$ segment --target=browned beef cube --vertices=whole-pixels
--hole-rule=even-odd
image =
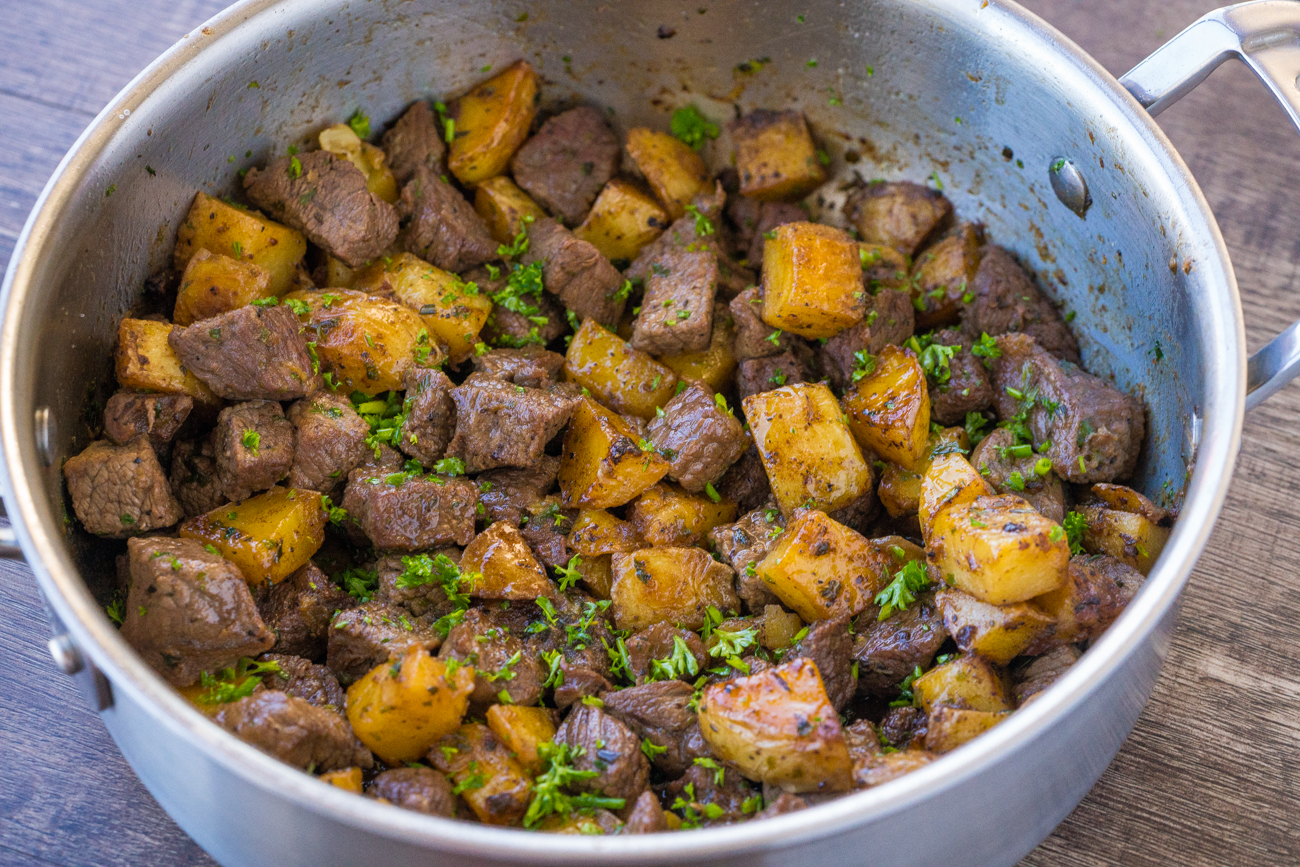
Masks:
[[[170,395],[144,394],[119,391],[108,400],[104,413],[104,432],[106,437],[117,445],[123,445],[139,434],[147,435],[156,452],[172,440],[188,417],[193,407],[193,399],[186,395],[174,394]]]
[[[575,226],[582,222],[599,192],[618,168],[621,149],[619,141],[600,110],[590,106],[581,106],[547,119],[538,130],[513,156],[510,166],[515,182],[535,200],[553,214],[562,217],[568,225]]]
[[[139,435],[121,447],[102,440],[91,443],[85,450],[64,463],[63,472],[75,512],[88,532],[98,535],[119,538],[173,525],[185,515],[146,436]]]
[[[366,792],[367,796],[386,801],[401,808],[436,816],[451,817],[456,815],[457,799],[447,778],[439,771],[425,767],[391,768],[377,775]]]
[[[948,362],[948,378],[940,382],[941,377],[930,376],[929,385],[932,419],[943,425],[962,425],[968,412],[978,412],[992,405],[993,395],[986,368],[982,361],[971,353],[969,341],[958,331],[946,329],[933,334],[933,344],[959,347]]]
[[[404,220],[409,218],[398,239],[401,248],[446,271],[460,272],[496,258],[498,245],[492,238],[483,220],[459,192],[427,166],[419,165],[408,183],[403,187],[398,210]]]
[[[1081,361],[1077,340],[1055,307],[1038,289],[1034,282],[1009,252],[1000,247],[989,245],[982,250],[983,257],[969,291],[974,297],[962,310],[961,329],[971,341],[976,341],[985,333],[995,336],[1011,332],[1024,333],[1034,338],[1044,350],[1058,357],[1077,364]]]
[[[539,561],[545,566],[556,568],[565,566],[572,556],[567,537],[578,514],[577,510],[563,508],[558,497],[549,496],[529,504],[524,510],[525,514],[521,521],[521,534]]]
[[[734,766],[727,765],[715,760],[713,766],[692,764],[680,778],[669,783],[662,790],[662,797],[672,804],[679,798],[695,805],[694,810],[702,816],[700,823],[701,827],[731,824],[746,820],[749,814],[745,813],[745,802],[750,800],[758,793]],[[706,810],[710,805],[714,809]]]
[[[401,608],[380,601],[372,601],[337,613],[332,620],[328,633],[327,666],[346,687],[383,662],[399,657],[414,645],[430,650],[437,649],[442,640],[427,618],[415,618]]]
[[[756,821],[771,818],[805,809],[810,806],[806,798],[789,792],[782,791],[773,801],[752,817]]]
[[[726,470],[743,455],[749,445],[749,439],[733,412],[718,403],[711,389],[698,382],[692,382],[671,399],[663,409],[663,415],[652,419],[648,426],[648,437],[659,452],[669,457],[672,464],[669,476],[688,491],[696,493],[705,490],[706,485],[718,481]]]
[[[662,806],[657,796],[648,789],[637,798],[623,827],[622,834],[641,834],[663,832],[670,829]]]
[[[276,635],[275,652],[314,661],[324,658],[327,649],[328,627],[335,612],[355,606],[355,600],[310,562],[282,581],[275,583],[259,602],[258,606],[262,619]]]
[[[500,304],[494,304],[479,338],[485,345],[510,348],[543,347],[569,330],[565,309],[552,295],[543,291],[538,294],[529,293],[522,300],[531,309],[511,310]],[[491,298],[506,287],[511,272],[504,268],[497,268],[492,272],[480,266],[462,275],[463,280],[476,283],[481,293]]]
[[[749,567],[763,561],[785,528],[784,518],[773,501],[763,506],[749,511],[734,523],[718,526],[709,532],[708,539],[713,548],[736,573],[738,594],[751,613],[760,614],[766,605],[778,602],[764,581]]]
[[[513,349],[495,349],[471,359],[475,371],[506,382],[531,388],[544,388],[554,384],[565,363],[564,356],[535,345]]]
[[[220,413],[213,436],[218,478],[226,495],[234,502],[239,502],[257,492],[267,490],[287,475],[294,463],[294,426],[285,416],[280,404],[272,401],[249,401],[224,408]]]
[[[590,242],[578,239],[556,221],[550,218],[536,221],[528,229],[529,245],[522,258],[525,265],[540,261],[543,265],[543,283],[547,291],[555,295],[565,307],[582,320],[591,318],[604,325],[615,327],[621,318],[625,302],[620,293],[624,277]]]
[[[848,504],[827,514],[834,520],[864,535],[870,536],[880,505],[874,487],[869,486],[862,495]],[[875,455],[868,450],[864,450],[864,456],[869,464],[875,462]]]
[[[340,715],[279,691],[263,690],[251,696],[223,705],[212,717],[213,721],[242,740],[285,763],[304,770],[330,771],[354,766],[368,768],[374,765],[373,755],[358,740],[346,720]]]
[[[970,456],[970,462],[999,494],[1015,494],[1025,499],[1041,514],[1059,523],[1065,516],[1065,490],[1058,476],[1051,470],[1041,475],[1034,470],[1040,456],[1032,453],[1019,458],[1010,450],[1016,445],[1013,433],[1008,428],[997,428],[982,440]]]
[[[890,708],[880,723],[880,736],[897,749],[906,749],[914,740],[918,743],[923,743],[927,728],[928,719],[924,711],[912,705]]]
[[[1028,423],[1036,445],[1051,440],[1045,454],[1051,458],[1055,474],[1073,483],[1107,482],[1128,476],[1134,470],[1145,433],[1144,405],[1140,399],[1119,391],[1107,382],[1082,370],[1073,363],[1056,359],[1026,334],[1004,334],[996,340],[1001,356],[995,360],[993,370],[994,401],[1000,417],[1006,419],[1027,408],[1032,397],[1033,407],[1028,410]]]
[[[1050,686],[1063,675],[1081,656],[1080,650],[1071,645],[1064,645],[1055,648],[1035,659],[1014,675],[1014,692],[1018,706],[1023,706],[1033,697]]]
[[[405,375],[406,398],[412,401],[405,413],[406,417],[398,444],[402,451],[429,467],[442,458],[455,430],[455,406],[451,396],[452,382],[441,370],[414,368]]]
[[[502,692],[508,694],[510,703],[526,706],[536,705],[542,696],[541,684],[547,675],[537,657],[526,652],[522,639],[507,631],[487,612],[478,608],[470,608],[460,623],[451,629],[438,654],[440,659],[454,659],[474,667],[476,674],[474,691],[469,698],[474,712],[483,713],[490,705],[503,702]]]
[[[413,103],[383,135],[381,145],[390,168],[399,187],[408,183],[420,165],[438,174],[446,148],[441,131],[437,128],[427,102],[421,99]]]
[[[634,321],[630,343],[636,348],[655,355],[670,355],[700,351],[708,347],[712,333],[714,299],[717,288],[717,257],[709,251],[673,251],[664,255],[652,267],[648,277],[640,312]]]
[[[581,704],[576,706],[561,725],[554,738],[555,744],[567,744],[576,754],[581,747],[581,754],[574,757],[573,766],[578,771],[596,771],[596,776],[576,782],[574,788],[632,801],[648,786],[649,765],[640,748],[640,741],[626,725],[594,705]]]
[[[485,378],[477,378],[452,390],[451,395],[456,407],[456,432],[447,448],[447,454],[464,461],[467,473],[475,473],[503,466],[528,467],[539,458],[545,446],[566,424],[577,401],[553,395],[545,391]]]
[[[915,310],[907,293],[883,287],[877,294],[868,296],[870,307],[863,320],[831,337],[817,349],[821,367],[830,384],[835,390],[842,392],[851,384],[853,375],[860,367],[859,352],[874,356],[886,345],[901,345],[913,334]]]
[[[406,462],[404,455],[383,443],[379,443],[374,449],[368,450],[366,455],[354,471],[367,478],[372,478],[384,476],[402,471]]]
[[[756,282],[754,273],[732,261],[727,255],[728,242],[724,232],[726,228],[721,218],[726,198],[720,182],[712,192],[698,195],[692,203],[696,213],[689,213],[675,221],[657,238],[642,249],[637,258],[624,273],[628,279],[647,281],[657,264],[663,267],[665,257],[675,252],[707,251],[715,254],[717,261],[717,292],[722,299],[730,299]]]
[[[703,672],[708,665],[708,656],[704,643],[698,634],[666,623],[659,623],[629,637],[626,642],[630,672],[639,684],[651,679],[660,680],[664,677],[654,677],[653,662],[667,660],[673,657],[679,639],[694,660],[697,674]],[[696,678],[682,671],[682,679],[692,681]]]
[[[914,254],[928,235],[952,214],[952,206],[942,194],[917,184],[905,182],[873,182],[854,191],[845,203],[844,213],[865,242],[892,247],[908,255]]]
[[[566,660],[561,666],[562,683],[554,688],[553,699],[558,710],[564,711],[584,698],[597,696],[614,688],[614,684],[600,672]]]
[[[916,601],[906,609],[894,611],[886,620],[878,622],[869,616],[858,617],[857,626],[859,634],[854,646],[853,657],[860,663],[858,688],[864,694],[892,698],[898,697],[901,682],[919,666],[928,668],[939,648],[948,636],[932,594],[917,595]]]
[[[210,437],[206,436],[199,441],[179,440],[174,446],[169,480],[172,490],[186,517],[200,515],[228,502],[217,476],[217,468]]]
[[[751,444],[744,454],[726,472],[715,486],[723,498],[737,504],[737,509],[741,512],[751,511],[770,499],[772,495],[770,485],[760,456],[755,445]]]
[[[467,545],[474,536],[477,487],[467,480],[428,476],[393,478],[373,475],[359,469],[350,474],[342,505],[377,550],[418,551],[449,544]]]
[[[748,262],[756,265],[762,262],[766,234],[782,225],[809,220],[807,212],[797,204],[782,202],[765,202],[738,196],[730,199],[727,205],[727,214],[736,230],[735,247],[739,255]]]
[[[605,712],[627,725],[638,738],[644,738],[654,745],[667,749],[653,758],[654,766],[668,777],[677,777],[686,772],[696,758],[710,756],[707,743],[703,740],[695,714],[688,707],[694,693],[693,686],[677,679],[653,682],[601,694]]]
[[[259,661],[276,663],[281,671],[263,676],[263,687],[280,691],[303,700],[317,707],[342,713],[346,712],[346,696],[335,675],[325,666],[314,663],[302,657],[277,653],[267,653],[260,656]]]
[[[370,431],[369,424],[357,414],[350,400],[323,390],[312,397],[294,403],[286,414],[296,431],[296,445],[293,463],[287,482],[288,487],[313,490],[332,495],[345,481],[348,476],[372,451],[364,443]]]
[[[254,657],[273,646],[275,639],[260,617],[247,584],[239,568],[194,540],[157,538],[127,540],[131,580],[121,636],[170,684],[180,687],[197,683],[202,672],[212,672],[235,665],[241,657]]]
[[[543,454],[533,466],[522,468],[504,468],[481,473],[476,479],[479,489],[479,499],[486,511],[484,520],[487,524],[502,520],[518,525],[527,508],[545,497],[554,487],[558,472],[559,458]]]
[[[375,600],[399,605],[419,617],[429,614],[437,617],[449,612],[452,608],[441,585],[435,582],[414,584],[403,580],[410,557],[404,555],[382,557],[374,565],[378,580],[378,586],[374,595]],[[429,552],[430,557],[445,556],[453,562],[459,564],[462,550],[453,546]]]
[[[366,175],[350,162],[327,151],[322,150],[282,158],[271,163],[264,170],[252,169],[244,179],[245,191],[254,204],[275,219],[301,231],[308,239],[348,265],[355,268],[383,254],[398,235],[398,214],[393,207],[368,190]]]
[[[1063,644],[1075,644],[1093,640],[1101,636],[1126,608],[1144,584],[1145,578],[1142,574],[1118,559],[1105,555],[1076,555],[1070,559],[1068,577],[1070,594],[1073,601],[1073,624],[1055,623],[1024,650],[1025,655],[1038,655]],[[1068,633],[1057,631],[1068,629]]]
[[[806,344],[798,343],[788,350],[778,355],[760,358],[751,358],[741,361],[737,368],[736,381],[737,395],[740,400],[752,395],[772,390],[785,385],[808,382],[812,377],[810,358],[811,353]]]
[[[773,329],[760,319],[764,299],[760,287],[750,287],[741,292],[730,301],[729,308],[735,324],[734,352],[737,359],[757,358],[777,355],[790,349],[797,339],[795,335]]]
[[[855,693],[857,682],[852,669],[853,663],[854,638],[849,632],[849,617],[843,614],[831,619],[818,621],[810,626],[806,636],[790,650],[785,659],[807,658],[816,665],[823,682],[828,698],[838,711],[842,712]]]
[[[291,400],[303,397],[315,390],[320,380],[313,367],[297,316],[286,307],[248,305],[183,328],[174,328],[168,338],[181,363],[220,396],[232,400]]]

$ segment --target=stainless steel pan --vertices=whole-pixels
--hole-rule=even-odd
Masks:
[[[1300,3],[1269,0],[1223,9],[1197,22],[1118,82],[1058,33],[1014,4],[1000,0],[810,0],[799,7],[753,0],[524,2],[516,0],[245,0],[189,35],[128,86],[86,131],[56,172],[26,226],[5,279],[0,337],[0,437],[5,453],[3,498],[50,609],[55,660],[79,679],[133,768],[176,821],[225,865],[622,864],[1013,864],[1074,808],[1114,756],[1147,699],[1166,652],[1180,593],[1220,510],[1237,453],[1244,410],[1288,381],[1300,365],[1296,325],[1247,361],[1236,283],[1220,233],[1197,185],[1150,115],[1176,100],[1226,58],[1246,61],[1300,124]],[[612,108],[617,125],[664,125],[668,109],[692,101],[718,120],[739,108],[802,106],[844,176],[936,178],[964,217],[983,220],[993,238],[1015,250],[1066,308],[1074,311],[1088,366],[1145,395],[1151,432],[1136,483],[1152,497],[1180,496],[1182,512],[1167,549],[1131,608],[1058,684],[989,734],[902,780],[775,820],[701,832],[611,839],[538,835],[430,818],[351,796],[278,763],[210,725],[133,654],[94,600],[112,572],[103,546],[66,528],[59,464],[87,443],[80,413],[112,376],[110,352],[117,320],[140,297],[144,278],[168,261],[176,227],[196,188],[223,195],[234,190],[233,169],[258,162],[362,105],[375,118],[390,118],[416,96],[456,94],[494,66],[525,57],[547,77],[550,100],[589,99]],[[740,74],[737,64],[763,58],[760,71]]]

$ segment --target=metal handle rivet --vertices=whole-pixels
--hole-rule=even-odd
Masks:
[[[1092,202],[1086,182],[1078,168],[1069,158],[1057,157],[1049,165],[1049,176],[1052,188],[1058,199],[1079,217],[1083,219]]]
[[[64,634],[50,639],[48,647],[52,657],[57,667],[67,675],[73,675],[82,670],[84,666],[84,660],[68,635]]]
[[[45,466],[52,466],[54,462],[56,424],[50,408],[46,405],[36,409],[34,416],[34,437],[37,450]]]

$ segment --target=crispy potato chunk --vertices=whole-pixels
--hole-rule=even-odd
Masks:
[[[700,155],[668,133],[638,127],[628,131],[626,146],[627,153],[667,211],[670,218],[674,220],[683,216],[687,205],[698,195],[713,189],[706,165]]]
[[[829,512],[848,505],[870,490],[873,483],[872,470],[847,425],[838,402],[826,384],[795,384],[749,396],[743,400],[743,408],[774,494],[783,513],[788,516],[801,506],[809,506]]]
[[[446,346],[451,361],[457,365],[472,355],[481,330],[492,311],[493,303],[485,294],[480,294],[476,286],[463,281],[456,275],[442,270],[409,253],[401,253],[358,274],[353,288],[372,294],[390,294],[399,302],[419,314],[433,339]]]
[[[316,492],[278,486],[236,504],[227,504],[183,522],[177,531],[182,538],[191,538],[215,547],[221,555],[237,565],[250,585],[275,584],[306,564],[322,545],[327,517],[321,505],[321,495]]]
[[[929,528],[934,517],[945,508],[969,503],[982,496],[991,496],[996,493],[962,454],[953,453],[934,458],[923,475],[918,506],[918,518],[925,536],[929,536]]]
[[[992,712],[945,706],[937,706],[929,714],[925,739],[925,749],[937,753],[948,752],[960,746],[991,728],[1009,716],[1009,711]]]
[[[598,556],[579,557],[576,567],[590,593],[598,599],[610,599],[613,581],[612,555],[596,555]]]
[[[763,304],[761,316],[766,325],[808,338],[828,338],[863,319],[866,311],[866,300],[858,245],[842,230],[809,222],[794,222],[777,227],[763,247]]]
[[[655,198],[627,180],[616,178],[609,181],[599,194],[583,223],[574,230],[575,237],[589,242],[610,260],[635,259],[641,249],[659,236],[672,220],[668,213]]]
[[[1167,543],[1171,530],[1158,525],[1167,518],[1168,513],[1135,490],[1122,485],[1098,483],[1092,486],[1091,492],[1101,503],[1080,506],[1077,511],[1083,515],[1086,522],[1083,537],[1083,546],[1089,553],[1110,555],[1146,576]]]
[[[481,822],[493,825],[515,825],[524,817],[531,794],[531,781],[518,761],[510,755],[510,749],[489,727],[480,723],[467,723],[441,739],[435,748],[429,751],[428,759],[454,783],[455,788]]]
[[[1063,528],[1040,514],[1024,500],[1015,496],[981,496],[972,502],[945,508],[933,517],[928,542],[928,560],[948,582],[982,601],[995,605],[1021,602],[1059,588],[1066,581],[1069,557],[1069,547]]]
[[[735,320],[725,305],[717,304],[715,310],[710,345],[704,350],[660,357],[658,361],[674,370],[680,379],[704,381],[715,393],[724,391],[730,381],[738,363],[734,350],[735,334]]]
[[[631,523],[641,537],[652,546],[681,546],[700,545],[709,531],[718,526],[736,520],[736,505],[725,501],[715,503],[709,497],[690,494],[675,485],[660,483],[642,493],[631,505],[629,515]]]
[[[497,600],[533,600],[541,596],[554,596],[555,587],[517,527],[508,521],[497,521],[473,539],[464,551],[459,565],[463,572],[478,573],[483,577],[476,580],[470,592],[475,598]]]
[[[340,123],[328,127],[320,133],[318,139],[321,148],[349,161],[367,177],[367,190],[389,204],[396,203],[399,196],[397,184],[392,171],[388,166],[385,151],[362,140],[348,124]]]
[[[910,283],[910,292],[918,311],[915,318],[917,331],[921,332],[956,323],[964,305],[963,298],[974,281],[979,266],[982,234],[974,224],[962,224],[917,256]]]
[[[816,664],[802,657],[749,677],[740,677],[707,686],[700,701],[699,720],[701,733],[716,756],[737,766],[747,778],[795,792],[842,792],[852,788],[852,763],[839,717],[828,698]]]
[[[1168,512],[1155,504],[1140,492],[1126,486],[1112,483],[1097,483],[1092,485],[1090,491],[1100,502],[1113,509],[1142,515],[1155,524],[1163,524],[1168,517]]]
[[[934,667],[913,682],[912,689],[918,706],[928,713],[940,705],[992,712],[1011,710],[1012,706],[1003,673],[990,662],[975,655],[966,654]]]
[[[704,626],[706,609],[711,605],[721,611],[738,610],[740,603],[733,586],[734,574],[729,568],[717,562],[702,548],[659,547],[645,549],[629,554],[612,554],[614,579],[610,594],[616,628],[638,631],[662,622],[677,624],[696,631]]]
[[[329,772],[321,774],[319,778],[322,782],[325,782],[349,792],[359,795],[363,794],[363,773],[361,767],[353,767]]]
[[[794,642],[794,637],[804,626],[802,619],[797,614],[787,611],[779,605],[765,605],[760,630],[758,634],[760,645],[769,650],[776,650],[788,647]]]
[[[182,276],[173,315],[174,325],[183,326],[224,313],[270,295],[270,273],[252,261],[238,260],[226,255],[212,253],[205,249],[198,249],[190,259]]]
[[[757,110],[731,122],[729,127],[736,149],[736,165],[740,178],[740,193],[745,196],[765,201],[795,199],[804,196],[823,183],[825,176],[817,151],[802,113],[796,110],[779,111]]]
[[[526,61],[520,60],[450,104],[450,114],[455,126],[448,154],[448,170],[465,185],[474,185],[503,173],[514,153],[526,139],[537,108],[538,80],[535,72]]]
[[[543,707],[521,707],[516,705],[494,704],[486,712],[487,726],[514,756],[517,762],[530,774],[535,776],[543,771],[543,764],[538,755],[538,745],[552,742],[557,730],[553,711]]]
[[[349,687],[347,693],[347,717],[358,738],[389,765],[418,760],[443,736],[456,730],[468,708],[469,695],[474,691],[475,669],[461,665],[451,672],[443,661],[432,657],[422,645],[412,645],[398,660],[381,663]]]
[[[600,509],[623,505],[663,478],[671,467],[671,463],[651,448],[642,449],[643,439],[622,419],[593,400],[584,399],[574,410],[565,433],[558,478],[562,499],[566,506]]]
[[[926,375],[912,350],[888,344],[877,354],[875,370],[849,386],[843,397],[843,405],[854,435],[862,446],[907,469],[915,470],[925,455],[929,443],[930,407]]]
[[[115,355],[116,378],[123,388],[173,394],[185,394],[194,398],[195,402],[215,410],[221,406],[221,401],[208,386],[183,367],[168,340],[174,325],[156,321],[124,318],[118,326],[118,344]]]
[[[1006,665],[1053,625],[1053,619],[1032,604],[1018,603],[1003,606],[991,605],[958,590],[944,589],[936,593],[936,601],[943,616],[944,625],[961,650],[977,654],[999,665]]]
[[[856,615],[870,605],[889,567],[889,560],[860,534],[831,519],[822,511],[810,509],[799,511],[767,555],[756,567],[757,573],[779,599],[809,623],[843,614]]]
[[[633,524],[618,518],[603,509],[582,509],[574,523],[568,537],[568,543],[576,553],[585,557],[619,553],[629,553],[647,546]]]
[[[493,238],[502,244],[511,244],[519,233],[524,232],[526,224],[525,217],[530,217],[537,221],[547,216],[544,210],[506,175],[499,175],[481,182],[475,190],[474,206],[476,211],[484,220]]]
[[[928,472],[933,460],[946,454],[969,451],[969,437],[963,428],[953,427],[939,430],[930,434],[925,453],[912,471],[890,462],[882,472],[877,492],[881,502],[891,517],[898,518],[919,513],[923,477]]]
[[[671,368],[665,366],[643,351],[634,348],[627,342],[592,319],[585,320],[573,337],[566,354],[565,369],[566,378],[587,389],[602,403],[616,411],[648,419],[654,416],[656,409],[666,404],[674,396],[677,377]]]
[[[300,232],[270,220],[257,212],[226,203],[200,192],[196,195],[190,210],[179,228],[173,258],[175,269],[183,271],[196,251],[200,249],[254,263],[270,274],[269,294],[282,296],[296,284],[296,271],[307,251],[306,239]]]

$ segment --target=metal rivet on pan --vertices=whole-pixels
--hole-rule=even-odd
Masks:
[[[50,639],[48,646],[56,666],[67,675],[74,675],[84,667],[84,660],[67,633]]]
[[[54,462],[56,425],[49,406],[41,406],[34,413],[34,437],[38,453],[46,466],[52,466]]]
[[[1059,200],[1079,217],[1083,219],[1092,202],[1086,182],[1075,164],[1069,158],[1059,157],[1052,160],[1049,166],[1049,176],[1052,188]]]

